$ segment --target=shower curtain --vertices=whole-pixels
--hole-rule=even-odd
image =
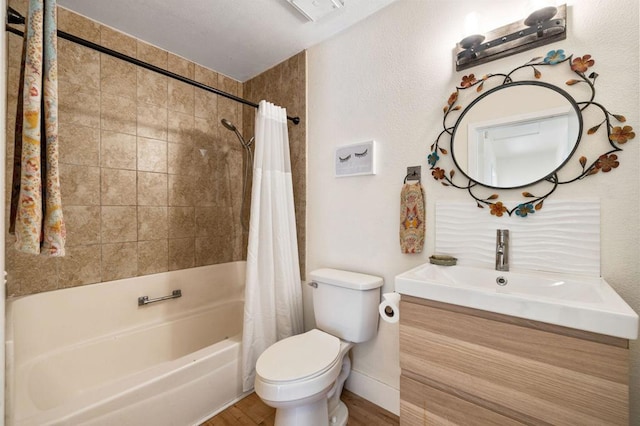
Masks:
[[[245,301],[242,350],[243,390],[248,391],[254,387],[256,361],[263,351],[276,341],[303,332],[302,301],[291,170],[290,163],[286,110],[262,100],[256,113],[255,130],[255,149],[246,271]]]
[[[57,63],[56,0],[30,0],[28,15],[26,22],[16,124],[14,163],[9,232],[15,233],[17,250],[27,253],[51,256],[64,256],[66,231],[62,211],[58,165],[58,116],[57,112],[58,96]]]

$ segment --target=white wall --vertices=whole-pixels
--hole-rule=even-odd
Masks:
[[[385,278],[384,291],[393,291],[395,274],[426,261],[434,246],[434,204],[436,199],[469,200],[466,192],[443,187],[431,178],[426,162],[429,146],[441,130],[442,108],[463,75],[507,71],[553,49],[562,48],[579,56],[590,53],[596,60],[594,70],[601,74],[596,84],[597,100],[614,112],[626,115],[628,124],[640,131],[639,97],[638,0],[618,0],[614,6],[609,2],[594,0],[568,0],[568,35],[566,40],[458,73],[454,71],[453,52],[456,41],[465,36],[464,16],[473,10],[478,14],[481,32],[518,20],[527,15],[528,0],[399,0],[358,25],[308,50],[308,138],[307,271],[320,267],[337,267],[379,275]],[[640,173],[640,135],[623,147],[620,167],[608,175],[600,174],[558,189],[552,199],[580,199],[598,197],[602,200],[602,274],[634,309],[640,313],[639,245],[640,241],[639,199]],[[400,188],[408,166],[421,165],[427,198],[427,241],[424,254],[401,255],[398,240]],[[355,348],[353,368],[356,372],[397,390],[399,381],[397,326],[381,324],[377,339]],[[372,139],[378,141],[380,170],[376,176],[333,178],[333,150],[337,146]],[[632,341],[632,419],[640,419],[640,344]]]

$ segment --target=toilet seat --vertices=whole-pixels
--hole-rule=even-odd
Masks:
[[[318,397],[329,390],[333,385],[339,374],[342,367],[342,359],[352,345],[322,331],[315,329],[306,333],[284,339],[271,346],[261,354],[256,364],[255,391],[262,400],[268,403],[285,402],[291,402]]]
[[[314,328],[309,332],[283,339],[266,349],[259,358],[256,365],[256,373],[263,381],[271,383],[294,382],[308,380],[323,373],[329,369],[337,362],[340,352],[340,340],[336,337]]]

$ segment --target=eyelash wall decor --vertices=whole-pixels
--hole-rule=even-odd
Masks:
[[[341,177],[367,175],[372,175],[376,173],[375,167],[376,163],[375,156],[375,140],[365,142],[341,146],[337,147],[335,151],[334,163],[335,177]]]

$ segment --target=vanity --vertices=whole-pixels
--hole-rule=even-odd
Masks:
[[[572,184],[592,176],[608,174],[619,166],[621,146],[636,136],[623,115],[611,112],[595,100],[595,62],[589,54],[573,56],[558,48],[506,72],[483,74],[476,72],[463,76],[443,106],[443,128],[429,148],[427,160],[436,183],[467,192],[474,201],[468,205],[436,201],[435,253],[459,257],[463,264],[449,267],[425,264],[396,276],[395,292],[400,293],[400,425],[569,425],[627,425],[629,421],[629,340],[638,338],[638,316],[600,275],[600,201],[548,200],[559,185]],[[511,254],[508,258],[507,229],[512,237]],[[497,228],[498,236],[495,252],[491,250]]]
[[[426,264],[396,276],[396,289],[402,296],[400,308],[400,363],[402,371],[400,383],[400,425],[448,424],[501,425],[524,424],[628,425],[628,377],[629,339],[636,339],[638,330],[638,316],[603,279],[586,279],[541,273],[533,275],[457,266],[449,267]],[[498,276],[509,281],[504,287],[495,283]]]

